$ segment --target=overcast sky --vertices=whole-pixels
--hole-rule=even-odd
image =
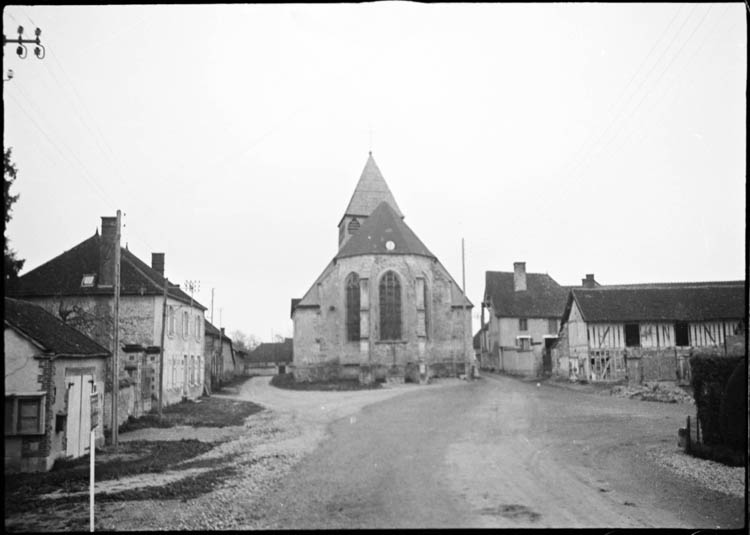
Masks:
[[[13,44],[5,47],[4,92],[4,139],[20,172],[12,193],[21,193],[6,232],[28,272],[94,234],[102,217],[123,210],[123,244],[148,264],[153,252],[165,252],[167,276],[174,282],[201,281],[197,299],[210,309],[214,287],[214,323],[268,340],[275,334],[291,336],[290,298],[302,297],[337,251],[338,225],[371,150],[410,227],[461,284],[461,238],[465,239],[467,292],[474,305],[476,331],[485,270],[512,271],[514,261],[525,261],[528,272],[549,273],[559,284],[577,284],[589,272],[602,284],[745,279],[746,14],[744,4],[430,4],[382,2],[369,4],[298,5],[8,6],[3,10],[3,34],[13,39],[20,24],[29,38],[39,26],[47,57],[16,58]]]

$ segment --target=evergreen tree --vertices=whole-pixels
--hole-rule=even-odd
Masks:
[[[19,198],[19,194],[13,195],[10,194],[10,189],[17,176],[17,169],[11,160],[12,152],[12,148],[8,147],[4,152],[4,197],[5,219],[5,230],[7,230],[7,225],[11,219],[11,214],[12,206]],[[9,248],[9,238],[4,233],[4,281],[6,288],[16,280],[19,272],[22,268],[25,261],[21,259],[16,258],[16,252]]]

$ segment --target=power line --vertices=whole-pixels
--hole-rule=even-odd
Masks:
[[[101,199],[114,208],[116,205],[93,179],[85,166],[80,160],[71,150],[67,145],[64,145],[65,149],[70,153],[84,171],[84,174],[81,175],[95,191],[99,195]],[[9,94],[10,98],[15,101],[19,108],[52,146],[56,149],[61,156],[71,164],[71,162],[58,145],[40,125],[13,94]],[[86,175],[89,175],[88,179]]]
[[[620,92],[618,98],[614,100],[606,114],[608,117],[617,108],[625,95],[627,90],[646,64],[648,60],[667,34],[672,25],[684,7],[680,6],[657,40],[654,43],[646,56],[633,73],[627,84],[623,88]],[[584,155],[592,145],[591,142],[594,138],[593,131],[576,152],[574,157],[563,167],[563,173],[565,173],[567,167],[571,165],[575,160],[580,160],[580,156]]]
[[[689,41],[691,40],[695,33],[702,25],[705,21],[713,6],[709,6],[709,8],[690,34],[673,56],[667,65],[661,72],[649,91],[644,94],[633,110],[630,115],[634,116],[640,108],[644,101],[653,93],[654,89],[658,84],[674,62],[680,55]],[[609,139],[608,143],[602,148],[602,152],[606,150],[619,135],[628,123],[623,122],[613,137]]]
[[[570,176],[575,172],[579,172],[583,169],[588,168],[592,159],[597,152],[594,147],[600,144],[610,130],[618,121],[626,107],[623,107],[597,139],[592,148],[565,176]],[[694,5],[693,7],[667,46],[662,52],[657,60],[651,67],[636,90],[631,94],[626,103],[626,105],[640,92],[649,76],[665,57],[667,52],[672,46],[696,8]],[[625,124],[628,119],[633,116],[640,104],[635,108],[631,109],[618,124]],[[666,68],[659,77],[656,82],[652,82],[652,84],[658,83]],[[599,153],[610,144],[612,140],[610,138],[610,142],[603,148],[599,150]],[[667,66],[667,70],[672,62],[670,62]],[[687,41],[683,42],[683,47]],[[678,50],[677,55],[680,55]]]
[[[703,38],[697,47],[693,51],[688,59],[682,66],[678,73],[672,79],[672,81],[662,94],[654,101],[649,109],[653,109],[658,103],[662,101],[667,94],[669,89],[673,87],[681,75],[691,63],[693,58],[699,53],[706,41],[709,35],[713,34],[714,29],[717,27],[723,17],[729,9],[731,5],[727,5],[722,13],[717,19],[711,28],[705,33]],[[638,129],[634,127],[627,132],[623,145],[621,143],[621,149],[615,154],[619,154],[628,145],[630,141],[634,139],[633,135]],[[670,102],[672,104],[680,93],[671,93],[674,95]],[[661,117],[664,117],[664,110],[670,106],[665,106],[660,108],[662,111]],[[642,142],[646,137],[641,137]],[[662,120],[657,124],[662,124]]]

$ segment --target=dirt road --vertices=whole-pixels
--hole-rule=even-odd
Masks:
[[[676,430],[693,411],[691,405],[673,405],[583,394],[492,375],[474,383],[456,383],[438,388],[411,389],[403,395],[367,406],[362,411],[346,410],[346,403],[330,410],[342,410],[322,446],[306,457],[255,507],[257,528],[346,528],[489,527],[616,528],[662,527],[685,528],[738,528],[744,524],[744,498],[709,489],[664,467],[657,459],[665,453],[677,455]],[[310,416],[326,408],[309,405],[304,408]]]

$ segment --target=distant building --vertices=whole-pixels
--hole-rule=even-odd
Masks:
[[[334,371],[340,376],[357,377],[364,381],[389,378],[396,380],[462,372],[466,363],[473,361],[471,317],[472,305],[444,267],[404,221],[404,217],[373,158],[370,154],[349,204],[339,222],[338,251],[302,298],[292,301],[294,374],[298,381]]]
[[[95,429],[96,443],[101,446],[104,440],[102,421],[103,397],[107,364],[111,356],[108,350],[40,307],[30,303],[5,297],[4,302],[4,338],[5,472],[32,472],[49,470],[57,459],[80,457],[89,452],[91,428]]]
[[[283,342],[267,343],[262,343],[257,347],[249,352],[245,362],[245,375],[273,375],[287,372],[287,368],[292,364],[293,358],[293,338],[285,338]]]
[[[644,284],[603,286],[596,288],[577,288],[570,291],[563,316],[557,368],[559,374],[594,381],[628,379],[635,382],[647,380],[676,380],[686,382],[689,378],[688,357],[693,350],[711,350],[721,354],[727,350],[727,343],[735,335],[744,333],[747,310],[745,281]]]
[[[206,319],[205,322],[205,344],[206,376],[207,380],[210,381],[208,391],[211,392],[237,375],[242,373],[242,365],[238,360],[234,350],[232,340],[225,333],[225,328],[218,329]]]
[[[487,271],[485,275],[485,287],[481,312],[481,322],[486,326],[479,336],[481,368],[518,375],[533,376],[552,373],[553,365],[552,355],[570,287],[560,285],[547,274],[526,272],[525,262],[515,262],[513,272]],[[583,285],[597,285],[593,275],[587,275]],[[488,316],[485,321],[485,308]]]
[[[164,253],[152,253],[152,266],[147,265],[127,249],[120,247],[115,217],[102,217],[101,231],[58,256],[18,278],[17,284],[8,291],[9,295],[35,303],[106,348],[113,349],[115,251],[120,248],[120,312],[118,353],[120,388],[118,420],[121,424],[130,416],[139,416],[150,409],[159,396],[159,366],[164,308],[164,285],[167,284],[166,321],[164,336],[164,363],[163,400],[165,405],[200,396],[203,390],[204,314],[206,308],[164,277]],[[111,395],[105,395],[105,426],[110,427]],[[107,373],[105,392],[112,393],[111,373]]]

